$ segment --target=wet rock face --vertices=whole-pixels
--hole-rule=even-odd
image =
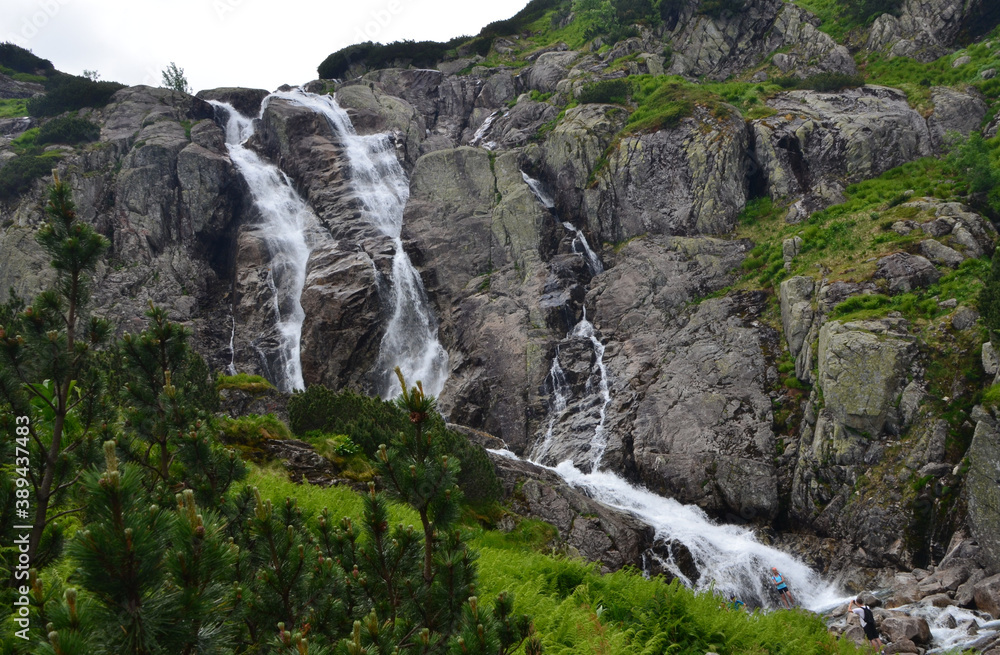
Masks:
[[[491,454],[506,495],[517,511],[546,520],[559,529],[559,540],[578,554],[592,561],[600,562],[604,571],[615,571],[626,565],[641,567],[644,553],[650,546],[652,541],[651,529],[633,517],[610,509],[592,500],[584,494],[572,488],[554,473],[529,463]]]
[[[88,118],[101,127],[101,144],[68,149],[57,166],[61,177],[71,185],[80,218],[92,224],[113,243],[106,262],[95,274],[92,306],[96,313],[109,319],[121,330],[138,331],[145,327],[144,313],[150,300],[167,309],[171,319],[185,323],[193,333],[192,342],[214,368],[221,369],[229,362],[229,311],[223,301],[232,272],[233,234],[245,204],[238,177],[228,158],[220,130],[213,121],[213,108],[202,100],[167,90],[141,86],[118,90],[107,106],[92,113]],[[47,261],[33,237],[42,220],[41,206],[46,178],[16,202],[9,214],[14,223],[5,226],[0,241],[7,262],[0,273],[3,301],[11,284],[21,296],[30,298],[52,280]]]

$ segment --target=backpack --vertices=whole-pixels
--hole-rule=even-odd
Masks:
[[[870,608],[866,605],[867,606],[863,606],[864,618],[866,624],[869,624],[875,627],[875,618]]]

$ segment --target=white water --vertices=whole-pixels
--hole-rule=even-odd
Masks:
[[[604,272],[604,267],[600,260],[589,244],[583,232],[568,222],[563,223],[564,228],[574,233],[576,237],[573,242],[573,251],[583,255],[592,276],[595,276]],[[582,252],[576,250],[578,243],[582,249]]]
[[[420,380],[427,395],[439,396],[448,376],[448,355],[438,340],[438,327],[421,279],[404,250],[401,238],[403,213],[409,194],[409,185],[405,172],[397,159],[393,140],[386,134],[360,136],[356,133],[348,115],[329,95],[317,95],[297,90],[272,94],[269,98],[279,98],[308,108],[324,116],[339,137],[350,165],[352,186],[361,203],[364,217],[383,234],[393,240],[395,249],[392,277],[392,313],[381,344],[377,374],[381,382],[380,395],[389,400],[402,392],[393,371],[398,365],[410,385]]]
[[[587,321],[585,309],[583,317],[570,334],[571,337],[588,339],[591,343],[595,354],[595,365],[599,372],[599,383],[596,392],[600,398],[599,421],[591,441],[590,456],[591,470],[596,471],[599,467],[608,442],[604,427],[606,419],[606,410],[611,401],[607,369],[604,363],[605,347],[596,336],[593,324]],[[588,395],[595,393],[588,378],[587,390]]]
[[[702,510],[653,493],[643,487],[631,484],[612,472],[600,470],[600,464],[608,444],[608,436],[605,429],[606,411],[611,401],[608,372],[604,362],[605,347],[596,336],[593,324],[588,321],[585,314],[567,337],[588,338],[593,346],[599,382],[595,390],[589,380],[586,392],[597,396],[600,407],[600,418],[594,430],[585,461],[578,463],[592,472],[584,473],[573,460],[563,461],[553,468],[541,464],[555,444],[554,427],[570,407],[593,406],[588,402],[571,405],[570,390],[563,374],[558,351],[550,369],[552,389],[548,427],[544,436],[531,452],[530,461],[556,472],[568,483],[603,504],[632,514],[653,528],[656,540],[663,540],[664,544],[681,543],[689,550],[700,574],[696,582],[689,579],[670,557],[659,562],[682,581],[699,591],[711,589],[727,598],[731,593],[749,603],[770,605],[773,592],[769,574],[771,567],[776,567],[788,582],[790,591],[800,606],[819,611],[847,602],[847,596],[793,556],[760,543],[752,530],[739,526],[718,524],[709,518]],[[584,257],[593,276],[605,270],[582,232],[565,221],[562,226],[575,234],[573,249]],[[544,208],[553,210],[554,202],[541,183],[521,171],[524,180]],[[498,454],[507,457],[515,456],[507,450],[494,450]]]
[[[497,145],[495,142],[491,141],[484,143],[481,142],[491,128],[495,120],[501,116],[501,110],[496,110],[487,117],[475,133],[470,143],[471,146],[481,145],[484,149],[491,150],[495,149]]]
[[[242,145],[253,133],[252,119],[244,116],[227,103],[212,100],[212,104],[226,112],[226,142],[231,159],[247,183],[262,221],[260,233],[264,238],[271,257],[267,282],[272,291],[279,341],[277,368],[267,366],[276,386],[283,391],[304,390],[300,358],[301,328],[305,315],[300,302],[310,249],[306,239],[306,231],[318,222],[309,207],[296,192],[287,176],[274,165],[264,161],[254,152]]]
[[[524,181],[528,186],[532,192],[545,208],[550,210],[554,209],[555,205],[554,199],[547,191],[539,180],[531,177],[522,170],[522,177]]]
[[[543,461],[550,451],[553,439],[554,426],[562,414],[566,409],[570,392],[569,386],[559,360],[558,348],[556,354],[553,358],[549,373],[552,388],[551,395],[552,400],[549,409],[549,421],[547,430],[541,442],[537,444],[530,454],[529,461],[536,463]]]

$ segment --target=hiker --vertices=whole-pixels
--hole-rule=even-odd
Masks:
[[[848,609],[859,617],[861,626],[867,639],[876,652],[881,652],[882,644],[877,627],[876,628],[874,615],[869,606],[864,604],[862,598],[858,597],[856,600],[852,600],[849,604]]]
[[[733,610],[737,610],[744,609],[745,605],[743,601],[737,598],[735,594],[731,593],[729,597],[730,602],[728,607]]]
[[[790,609],[794,602],[794,600],[783,578],[776,568],[775,566],[771,568],[772,573],[771,578],[777,589],[785,606]]]

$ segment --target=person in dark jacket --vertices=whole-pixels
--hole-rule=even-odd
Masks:
[[[849,603],[848,610],[859,617],[860,624],[865,634],[871,645],[877,652],[881,652],[882,644],[877,627],[876,628],[874,615],[869,607],[863,603],[860,597]]]

